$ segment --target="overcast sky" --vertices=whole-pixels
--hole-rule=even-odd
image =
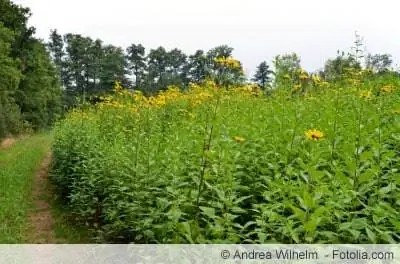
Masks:
[[[234,48],[234,56],[242,62],[247,73],[253,73],[257,64],[265,59],[269,64],[275,55],[293,51],[300,55],[303,67],[310,72],[322,67],[327,58],[334,57],[338,49],[348,51],[353,44],[356,29],[364,38],[367,51],[373,53],[391,53],[395,64],[400,64],[400,48],[399,7],[398,0],[363,1],[359,0],[241,0],[125,0],[13,0],[18,4],[29,7],[33,13],[30,23],[37,28],[37,37],[48,39],[50,29],[55,28],[62,34],[69,33],[77,33],[101,39],[106,43],[126,47],[132,43],[140,43],[148,49],[157,47],[161,45],[168,49],[178,47],[189,55],[197,49],[207,50],[221,44],[226,44]]]

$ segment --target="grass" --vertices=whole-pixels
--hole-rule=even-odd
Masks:
[[[6,150],[0,150],[0,243],[21,243],[26,239],[27,229],[27,219],[28,211],[32,208],[31,197],[32,183],[37,169],[49,148],[51,140],[51,137],[47,134],[39,134],[34,136],[18,141],[10,148]]]
[[[34,209],[32,195],[32,191],[35,174],[46,154],[50,149],[53,135],[49,133],[41,133],[17,141],[11,148],[0,150],[0,244],[29,243],[37,243],[31,240],[29,233],[35,231],[29,230],[28,221],[28,212]],[[54,199],[54,193],[51,192],[52,188],[51,184],[47,182],[48,186],[42,190],[51,190],[41,194],[41,198],[50,204],[51,208],[51,212],[54,221],[55,243],[89,243],[87,231],[83,228],[76,227],[71,221],[65,208]]]
[[[85,244],[93,242],[92,238],[91,240],[92,235],[88,229],[76,223],[75,221],[68,211],[68,208],[63,205],[56,199],[49,199],[52,210],[51,210],[54,220],[54,230],[57,244]],[[53,189],[53,187],[51,186],[48,188]],[[51,183],[48,184],[51,185]]]

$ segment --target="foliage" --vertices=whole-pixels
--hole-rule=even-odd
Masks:
[[[143,84],[146,68],[145,48],[140,44],[136,45],[137,44],[133,44],[127,48],[127,58],[130,71],[131,70],[135,77],[135,84],[134,86],[136,89],[141,87],[142,82]]]
[[[275,57],[273,62],[274,66],[275,77],[274,82],[274,87],[283,87],[288,86],[288,83],[292,83],[296,73],[297,72],[301,69],[300,62],[301,61],[299,56],[295,53],[286,53],[288,54],[278,55]]]
[[[11,45],[14,39],[11,31],[4,27],[0,21],[0,96],[0,139],[4,137],[9,133],[17,133],[20,131],[20,127],[22,120],[19,108],[14,99],[16,91],[17,91],[21,77],[21,73],[18,69],[18,64],[16,60],[10,57]]]
[[[142,93],[125,91],[119,83],[115,87],[115,95],[104,97],[103,102],[95,106],[73,110],[65,120],[58,122],[55,130],[54,161],[51,177],[61,197],[79,221],[97,231],[99,241],[148,243],[400,243],[399,205],[400,127],[400,82],[398,77],[384,75],[372,77],[363,72],[356,73],[341,82],[323,85],[305,72],[297,71],[298,81],[305,90],[301,93],[294,93],[289,89],[277,89],[268,97],[261,96],[261,90],[250,85],[228,90],[219,88],[214,82],[208,81],[201,85],[192,85],[185,93],[173,87],[152,97],[145,97]]]
[[[252,80],[259,84],[263,89],[267,88],[272,80],[271,75],[275,73],[273,71],[269,69],[269,66],[266,61],[262,61],[257,67],[257,69]]]
[[[359,70],[361,69],[360,64],[356,61],[354,57],[347,55],[343,52],[338,51],[335,59],[330,59],[325,63],[324,70],[321,75],[322,75],[322,77],[328,81],[338,81],[344,78],[346,74],[355,70]]]
[[[379,72],[378,73],[382,72],[387,71],[390,69],[392,62],[391,55],[389,54],[377,54],[371,55],[373,54],[368,54],[366,58],[366,68],[371,69],[375,72]]]
[[[59,80],[59,76],[49,55],[45,49],[45,45],[33,36],[35,29],[26,25],[31,14],[29,9],[21,7],[7,0],[0,0],[0,116],[0,138],[12,134],[17,134],[21,132],[26,128],[30,128],[39,129],[47,127],[57,118],[61,111],[61,93]]]

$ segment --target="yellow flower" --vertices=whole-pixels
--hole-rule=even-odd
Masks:
[[[114,86],[114,90],[116,93],[120,93],[123,89],[123,88],[120,82],[119,81],[115,81]]]
[[[390,93],[395,91],[394,87],[391,85],[386,85],[382,87],[381,87],[380,91],[386,93]]]
[[[301,81],[302,79],[303,81],[308,79],[309,77],[306,73],[302,73],[302,75],[301,73],[299,77]]]
[[[221,58],[217,58],[214,60],[216,63],[231,69],[241,69],[241,65],[239,61],[234,59],[235,58],[229,57],[219,57]]]
[[[298,85],[294,85],[292,91],[293,92],[295,92],[301,89],[301,85],[297,84]]]
[[[360,97],[363,98],[370,99],[372,96],[371,90],[364,90],[366,91],[362,91],[360,94]]]
[[[314,140],[316,141],[322,139],[324,136],[323,132],[322,132],[318,130],[314,129],[312,130],[307,130],[305,133],[306,138],[311,139],[309,140]]]
[[[312,77],[312,81],[315,83],[320,83],[321,81],[320,77],[317,75],[313,75]]]
[[[235,141],[240,143],[245,141],[245,139],[244,138],[239,136],[235,136],[234,139]]]

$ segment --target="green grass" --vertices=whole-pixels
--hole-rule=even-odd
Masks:
[[[50,204],[52,209],[52,213],[54,220],[54,230],[57,244],[85,244],[93,242],[91,239],[91,235],[88,229],[83,226],[80,226],[68,212],[68,208],[61,204],[58,200],[52,199]]]
[[[18,141],[10,148],[6,150],[0,150],[0,243],[22,243],[26,238],[27,231],[26,220],[28,212],[32,207],[31,194],[32,183],[37,169],[49,148],[51,137],[49,134],[40,134]]]
[[[12,147],[8,149],[0,150],[0,244],[7,243],[35,243],[35,241],[31,241],[28,234],[33,231],[28,229],[28,221],[27,217],[30,210],[34,209],[32,194],[32,185],[34,181],[35,174],[46,154],[50,150],[50,146],[52,141],[52,135],[48,133],[41,133],[25,139],[17,141]],[[54,193],[50,192],[41,194],[43,198],[50,204],[54,223],[55,243],[89,243],[87,231],[83,228],[76,227],[72,222],[66,209],[54,199]],[[53,190],[49,182],[48,187],[44,190]]]

